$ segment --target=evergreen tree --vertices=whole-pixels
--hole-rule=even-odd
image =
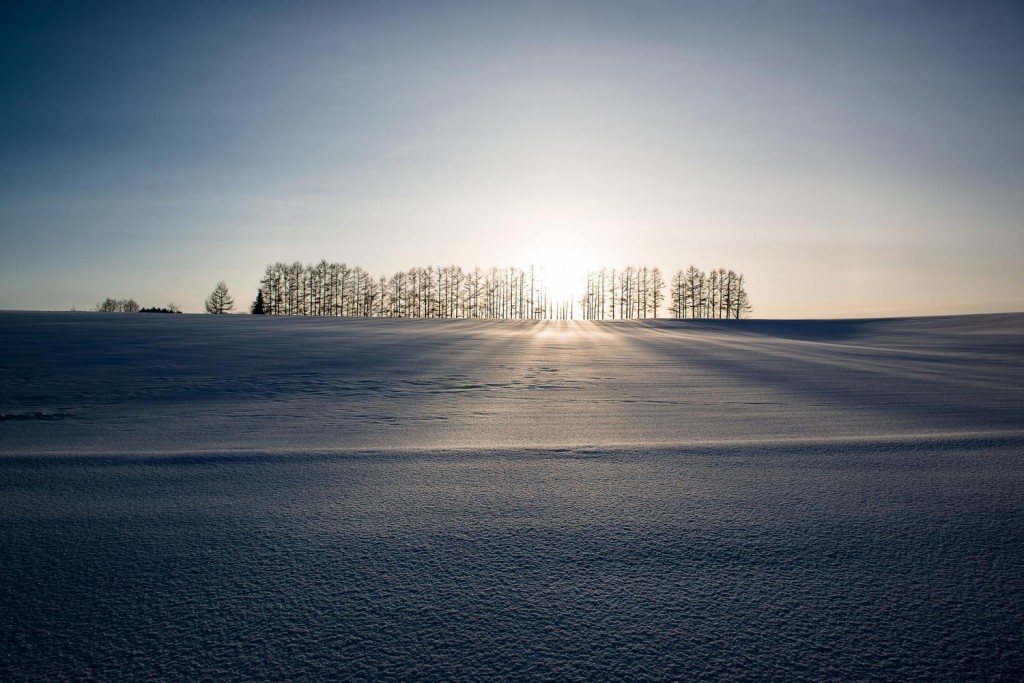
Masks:
[[[262,315],[266,313],[264,297],[262,288],[259,288],[257,296],[251,307],[251,313],[255,315]]]

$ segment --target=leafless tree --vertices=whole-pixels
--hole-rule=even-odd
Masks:
[[[717,318],[736,319],[748,317],[753,311],[746,291],[744,275],[722,268],[705,273],[699,270],[694,266],[690,266],[686,272],[679,271],[674,274],[670,287],[671,300],[670,313],[677,318]]]
[[[543,269],[507,267],[466,271],[458,266],[415,268],[389,276],[374,276],[358,267],[324,261],[309,265],[279,262],[267,266],[260,284],[264,294],[264,310],[272,315],[543,319],[548,318],[622,319],[660,317],[666,297],[666,284],[659,268],[646,266],[611,269],[605,267],[586,273],[580,296],[556,300],[546,280],[551,275]],[[704,273],[694,266],[674,274],[668,288],[670,315],[680,318],[722,317],[731,318],[748,316],[751,310],[742,275],[722,268]],[[96,307],[111,306],[120,311],[119,302],[111,300]]]
[[[134,313],[140,311],[140,305],[133,299],[122,299],[116,300],[112,298],[108,298],[103,301],[96,304],[94,310],[101,312],[117,312]]]
[[[213,291],[205,301],[205,308],[207,313],[212,314],[221,314],[230,313],[234,308],[234,302],[229,293],[225,281],[219,281]]]
[[[650,299],[654,318],[658,318],[658,314],[659,308],[664,300],[664,292],[665,282],[659,267],[650,268]]]

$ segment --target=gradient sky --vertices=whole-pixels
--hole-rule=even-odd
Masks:
[[[239,304],[252,301],[264,266],[271,261],[344,261],[378,274],[427,264],[506,265],[572,259],[611,266],[728,267],[745,273],[757,317],[835,317],[1024,310],[1024,4],[973,2],[638,2],[96,3],[5,2],[0,7],[0,309],[84,309],[109,296],[198,311],[217,280],[226,280]]]

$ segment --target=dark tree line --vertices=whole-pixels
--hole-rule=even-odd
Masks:
[[[587,320],[657,318],[664,302],[664,279],[659,267],[627,267],[620,270],[603,267],[597,271],[592,271],[587,274],[585,292],[581,300],[581,316]]]
[[[748,317],[753,310],[745,286],[744,275],[722,268],[705,273],[691,265],[685,272],[679,271],[674,275],[669,285],[671,302],[670,311],[673,316],[679,318],[714,318],[737,319]]]
[[[174,308],[168,307],[156,307],[142,308],[138,311],[141,313],[153,313],[176,314],[181,314],[181,311],[177,309],[177,307],[172,304],[170,305],[175,307]]]
[[[555,301],[549,294],[540,270],[532,266],[524,270],[516,267],[465,270],[458,266],[416,268],[377,278],[361,268],[323,261],[312,265],[277,263],[268,265],[260,284],[263,312],[274,315],[361,316],[435,318],[542,319],[573,317],[572,301]]]
[[[140,311],[140,305],[133,299],[118,299],[108,298],[103,301],[96,304],[94,310],[100,312],[123,312],[132,313]]]
[[[584,295],[581,301],[581,316],[586,319],[642,319],[659,317],[665,303],[665,281],[659,267],[627,267],[620,270],[605,268],[588,273]],[[677,271],[669,284],[669,316],[677,318],[715,318],[736,319],[748,317],[752,311],[743,275],[723,268],[705,273],[691,265],[687,271]]]
[[[94,311],[101,312],[111,312],[134,313],[138,312],[149,313],[155,312],[160,313],[181,313],[180,307],[173,303],[169,303],[166,308],[158,307],[143,308],[133,299],[118,299],[108,298],[103,301],[96,304],[93,308]]]
[[[629,267],[618,270],[605,268],[587,274],[580,299],[556,297],[550,293],[543,270],[533,266],[523,269],[514,267],[465,270],[458,266],[415,268],[388,276],[375,276],[359,267],[323,260],[315,264],[277,262],[266,267],[252,312],[275,315],[354,316],[433,318],[541,319],[622,319],[657,318],[665,311],[666,283],[658,267]],[[704,273],[692,266],[686,271],[677,272],[668,287],[669,300],[668,315],[681,318],[746,318],[752,310],[744,288],[744,276],[722,269]]]

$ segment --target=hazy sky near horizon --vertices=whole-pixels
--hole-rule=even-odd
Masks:
[[[198,311],[217,280],[226,280],[240,305],[251,302],[267,262],[341,260],[377,274],[431,264],[520,265],[569,259],[600,265],[656,265],[664,269],[728,267],[745,273],[757,317],[832,317],[1024,310],[1024,5],[1018,2],[203,2],[151,3],[7,1],[0,10],[0,309],[87,308],[107,296]]]

